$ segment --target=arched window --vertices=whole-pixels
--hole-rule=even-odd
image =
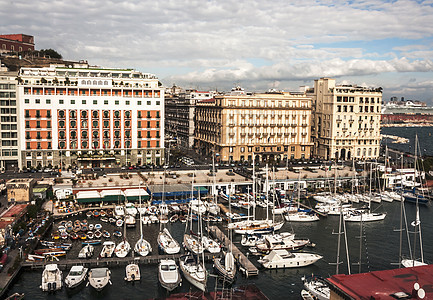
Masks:
[[[110,135],[109,131],[104,131],[103,135],[104,133],[104,138],[109,138],[110,136]]]
[[[125,111],[125,116],[128,118],[130,118],[131,114],[131,112],[129,111]]]
[[[81,124],[82,129],[83,128],[87,128],[88,126],[88,125],[87,121],[82,121]]]
[[[95,79],[93,82],[93,85],[97,85],[97,81]]]
[[[93,121],[92,124],[93,128],[97,128],[99,124],[98,125],[98,121]]]
[[[77,142],[76,141],[72,141],[70,144],[70,148],[72,149],[76,149],[77,147]]]
[[[109,118],[109,111],[104,111],[103,114],[104,118]]]
[[[131,122],[129,121],[125,121],[125,127],[130,127]]]
[[[82,148],[87,148],[88,146],[88,145],[87,141],[83,141],[82,144]]]
[[[96,138],[98,137],[99,133],[98,131],[93,131],[92,134],[93,137]]]
[[[99,146],[99,142],[98,141],[94,141],[93,144],[93,148],[98,148]]]
[[[82,110],[81,113],[82,118],[87,118],[87,111],[86,110]]]
[[[120,122],[119,121],[115,121],[114,123],[114,127],[117,128],[121,127],[120,126]]]
[[[60,118],[64,118],[65,116],[65,111],[64,110],[60,110],[58,113]]]
[[[125,147],[128,148],[130,148],[131,144],[131,142],[130,141],[126,141],[125,143]]]
[[[114,142],[115,148],[119,148],[120,146],[120,142],[118,141],[116,141]]]
[[[76,110],[71,110],[70,113],[70,117],[72,118],[76,118]]]
[[[125,135],[128,139],[130,137],[131,133],[130,131],[125,131]]]
[[[61,120],[59,122],[59,126],[60,128],[64,128],[65,126],[65,121]]]
[[[115,118],[119,118],[120,116],[120,111],[115,111],[114,114]]]
[[[99,111],[96,110],[92,111],[92,114],[93,118],[98,118],[99,113],[97,112]]]
[[[65,131],[60,131],[59,134],[60,138],[63,139],[65,138]]]
[[[74,120],[70,122],[71,129],[72,128],[76,128],[76,120],[75,122]]]
[[[121,137],[120,136],[120,131],[114,131],[114,136],[117,138]]]
[[[89,79],[87,82],[87,85],[91,85],[91,81]]]
[[[85,79],[84,81],[83,79],[81,83],[83,84],[81,85],[83,85],[87,84],[86,83]]]
[[[88,135],[87,131],[82,131],[82,137],[86,139]]]
[[[109,128],[109,121],[105,121],[103,122],[104,128]]]
[[[64,149],[65,147],[65,143],[66,142],[62,141],[59,143],[59,147],[60,149]]]
[[[108,141],[104,141],[104,148],[106,149],[110,148],[110,143]]]
[[[76,131],[72,131],[70,132],[70,136],[72,139],[76,139],[77,135]]]

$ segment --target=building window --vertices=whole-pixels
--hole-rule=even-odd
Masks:
[[[108,105],[108,100],[104,100],[104,105]]]
[[[151,145],[150,141],[147,141],[147,148],[150,148],[151,146]]]
[[[240,152],[243,152],[241,153],[245,152],[245,147],[241,147],[240,150]]]
[[[160,105],[160,101],[156,101],[156,105]]]
[[[126,105],[130,105],[130,101],[128,100],[126,100]]]
[[[142,105],[142,101],[137,101],[137,105]]]
[[[151,118],[151,114],[150,111],[147,111],[147,118]]]
[[[86,100],[82,100],[82,104],[86,104]]]
[[[35,99],[35,103],[38,104],[40,104],[40,99]]]
[[[98,101],[97,100],[93,100],[93,104],[96,105],[98,104]]]
[[[71,99],[70,103],[71,101],[71,104],[75,104],[75,100]]]
[[[64,100],[63,99],[59,99],[59,104],[64,104]]]
[[[46,99],[46,104],[51,104],[51,99]]]
[[[138,141],[137,145],[139,149],[140,147],[141,149],[141,141]]]
[[[115,105],[119,105],[119,100],[115,100]]]
[[[147,101],[147,105],[151,105],[151,101]]]
[[[29,104],[30,102],[30,100],[29,99],[25,99],[25,104]]]
[[[157,147],[160,147],[160,141],[157,141],[156,144]]]

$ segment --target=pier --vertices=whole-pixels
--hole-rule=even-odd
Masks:
[[[22,263],[22,267],[26,268],[39,269],[44,268],[46,264],[53,263],[57,264],[60,269],[66,269],[71,266],[78,265],[82,265],[87,267],[114,266],[125,265],[133,262],[137,264],[158,264],[162,260],[166,259],[170,259],[179,260],[181,256],[185,255],[187,254],[180,253],[176,254],[167,255],[169,254],[141,256],[119,258],[117,257],[105,258],[75,259],[64,259],[60,258],[57,262],[56,260],[50,261],[46,260],[36,261],[27,261]],[[219,254],[204,253],[205,261],[212,261],[213,258],[221,255]]]
[[[259,273],[259,271],[254,265],[227,237],[217,226],[210,226],[209,230],[212,236],[217,239],[228,249],[231,247],[234,256],[238,264],[241,271],[248,277],[253,276],[257,276]]]

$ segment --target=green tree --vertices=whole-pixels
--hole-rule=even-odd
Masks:
[[[60,54],[55,50],[50,48],[51,49],[41,49],[39,52],[40,54],[49,56],[49,57],[53,58],[62,59],[62,55]]]

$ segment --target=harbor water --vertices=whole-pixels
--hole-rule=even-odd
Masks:
[[[336,263],[339,216],[330,216],[322,218],[318,222],[304,223],[292,223],[286,222],[281,231],[294,231],[297,238],[309,238],[316,246],[312,248],[304,248],[305,252],[310,251],[323,255],[323,259],[310,266],[302,268],[271,270],[265,270],[261,268],[258,276],[247,278],[238,273],[234,287],[249,284],[254,284],[270,299],[300,299],[300,292],[302,288],[301,276],[314,274],[326,277],[336,273]],[[25,269],[8,292],[8,296],[14,292],[25,293],[25,299],[147,299],[167,296],[166,291],[159,286],[157,274],[157,265],[140,265],[141,273],[141,281],[132,284],[124,281],[125,265],[121,265],[114,267],[110,267],[112,285],[107,286],[103,291],[97,292],[92,288],[84,284],[74,290],[69,290],[64,287],[59,291],[52,293],[42,292],[40,288],[42,270]],[[395,231],[400,225],[400,202],[373,204],[373,209],[388,212],[384,221],[364,223],[361,244],[359,239],[360,233],[360,223],[346,223],[346,235],[348,240],[350,265],[352,273],[359,273],[359,254],[361,248],[361,272],[398,268],[393,263],[398,262],[399,248],[399,233]],[[433,243],[430,238],[433,234],[433,221],[430,217],[433,211],[432,206],[422,206],[420,212],[424,242],[424,256],[426,262],[433,262]],[[156,224],[144,226],[144,234],[147,240],[151,242],[153,249],[153,253],[157,253],[156,240],[160,227]],[[344,246],[344,235],[341,235],[341,244],[339,272],[348,275],[348,268],[346,252]],[[174,237],[181,243],[185,228],[184,224],[177,222],[168,226]],[[138,239],[140,234],[139,226],[126,230],[127,238],[132,247]],[[174,293],[193,291],[197,290],[183,278],[182,286],[175,290]],[[406,211],[409,223],[415,219],[415,205],[406,203]],[[76,258],[82,242],[74,241],[74,248],[68,253],[68,257]],[[213,291],[216,285],[215,277],[209,277],[207,289]],[[234,234],[234,241],[243,252],[248,254],[248,250],[240,245],[240,236]],[[104,228],[112,232],[115,227],[102,222]],[[259,267],[256,256],[248,255],[252,262]],[[403,254],[408,255],[407,243],[403,242]],[[213,273],[212,264],[208,262],[207,269]],[[96,246],[95,255],[99,253],[102,246]],[[68,270],[63,270],[63,279],[67,274]],[[116,243],[120,242],[121,238],[115,238]],[[89,219],[90,223],[97,223],[93,219]],[[416,253],[419,257],[419,244]],[[220,282],[217,287],[222,287]],[[264,215],[263,209],[260,214]]]
[[[421,149],[421,155],[426,155],[433,156],[433,127],[425,127],[384,127],[380,130],[382,134],[397,136],[409,139],[409,142],[404,144],[393,143],[392,140],[385,139],[381,142],[386,145],[390,148],[414,154],[414,150],[415,136],[418,135],[419,145],[420,143],[420,149],[418,149],[418,156]]]

